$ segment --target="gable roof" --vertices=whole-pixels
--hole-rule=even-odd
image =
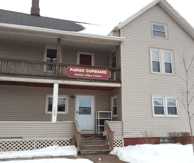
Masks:
[[[121,29],[136,19],[140,16],[142,15],[153,7],[157,5],[158,5],[173,19],[187,34],[191,36],[192,39],[194,39],[194,30],[192,26],[175,10],[166,0],[156,0],[149,4],[138,12],[124,21],[118,24],[113,30],[114,31],[120,30]]]
[[[85,28],[81,25],[77,23],[81,23],[79,22],[78,22],[67,20],[57,19],[48,17],[38,16],[33,16],[29,14],[26,14],[18,12],[11,11],[0,9],[0,23],[5,23],[10,24],[21,25],[37,27],[52,29],[67,31],[75,31],[77,32],[82,30]]]

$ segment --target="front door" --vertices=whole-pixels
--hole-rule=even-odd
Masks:
[[[75,115],[76,113],[75,117],[78,124],[80,130],[83,131],[94,132],[94,96],[76,96],[76,108]]]

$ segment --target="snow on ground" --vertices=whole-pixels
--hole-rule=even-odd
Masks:
[[[3,161],[1,162],[0,160],[0,163],[54,163],[52,162],[57,163],[93,163],[93,162],[86,159],[70,159],[60,158],[58,159],[41,159],[29,160],[9,161]]]
[[[192,145],[169,144],[152,145],[144,144],[146,145],[139,145],[123,147],[114,148],[111,154],[116,155],[118,156],[120,160],[127,162],[134,163],[194,163],[194,156],[192,152]]]
[[[26,158],[37,157],[41,157],[58,156],[77,156],[77,150],[75,146],[66,146],[62,147],[56,146],[52,146],[50,147],[39,149],[33,150],[21,151],[5,152],[0,152],[0,159],[6,159],[17,158],[21,158],[25,157]]]

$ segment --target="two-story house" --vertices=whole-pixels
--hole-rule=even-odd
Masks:
[[[78,32],[84,28],[76,22],[43,17],[39,13],[38,0],[33,0],[31,15],[0,10],[0,132],[0,150],[16,150],[38,148],[50,145],[68,145],[75,142],[80,150],[101,150],[109,151],[114,146],[142,143],[159,143],[168,140],[170,134],[174,133],[176,137],[182,138],[182,134],[189,131],[188,119],[187,114],[180,102],[183,98],[184,83],[179,77],[185,73],[182,61],[183,57],[189,63],[193,55],[194,45],[194,29],[164,0],[158,0],[153,2],[136,14],[114,28],[109,36],[101,36],[90,34],[85,34]],[[100,136],[93,135],[105,135],[106,139]],[[98,144],[89,144],[95,142]]]

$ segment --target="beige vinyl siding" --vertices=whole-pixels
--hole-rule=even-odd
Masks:
[[[186,113],[180,102],[182,98],[182,92],[184,89],[183,83],[178,76],[184,74],[182,62],[182,57],[184,53],[186,57],[187,62],[194,53],[194,41],[170,18],[159,6],[155,6],[126,26],[121,31],[121,36],[125,36],[125,40],[121,46],[122,90],[122,105],[123,115],[122,113],[124,132],[124,137],[144,137],[167,136],[169,132],[184,132],[189,130]],[[168,49],[173,50],[175,65],[175,74],[165,75],[167,74],[151,74],[149,49],[150,47]],[[177,98],[178,102],[178,118],[162,117],[154,117],[152,109],[152,95],[163,96],[172,96]],[[152,38],[151,29],[151,25],[153,22],[157,22],[166,24],[168,29],[168,39],[156,38]]]
[[[80,52],[84,52],[94,54],[94,65],[99,66],[109,66],[109,60],[111,53],[106,51],[94,50],[89,49],[91,48],[77,48],[65,46],[63,46],[62,49],[62,62],[66,64],[77,64],[77,54]]]
[[[0,85],[0,121],[51,121],[51,114],[47,114],[46,111],[46,96],[48,95],[52,95],[52,88],[46,87],[34,87],[28,86]],[[68,104],[68,113],[66,114],[58,114],[58,121],[74,121],[75,100],[75,96],[78,95],[94,95],[95,97],[95,107],[96,111],[106,110],[110,110],[110,96],[112,92],[110,91],[96,90],[74,89],[60,88],[59,91],[59,95],[65,95],[67,96],[69,101]]]
[[[6,121],[4,122],[0,121],[0,132],[1,130],[0,138],[8,138],[10,137],[15,138],[19,137],[26,138],[31,138],[35,137],[42,138],[66,138],[72,138],[73,134],[73,122],[70,121],[53,123],[49,122],[35,122],[19,121],[21,122],[16,121],[10,122]]]
[[[45,45],[32,43],[18,42],[14,41],[0,40],[0,57],[4,58],[17,59],[24,60],[39,61],[43,60],[44,46]]]
[[[45,60],[45,53],[46,47],[55,48],[56,44],[37,43],[31,42],[32,43],[27,42],[23,42],[19,41],[20,42],[4,40],[0,40],[0,57],[5,58],[16,59],[25,60],[36,61],[40,62]],[[80,52],[88,52],[94,54],[95,58],[95,65],[100,66],[109,66],[109,61],[111,53],[110,51],[105,51],[97,49],[89,48],[71,47],[63,45],[62,46],[61,55],[62,60],[61,61],[66,64],[77,64],[77,53]]]

